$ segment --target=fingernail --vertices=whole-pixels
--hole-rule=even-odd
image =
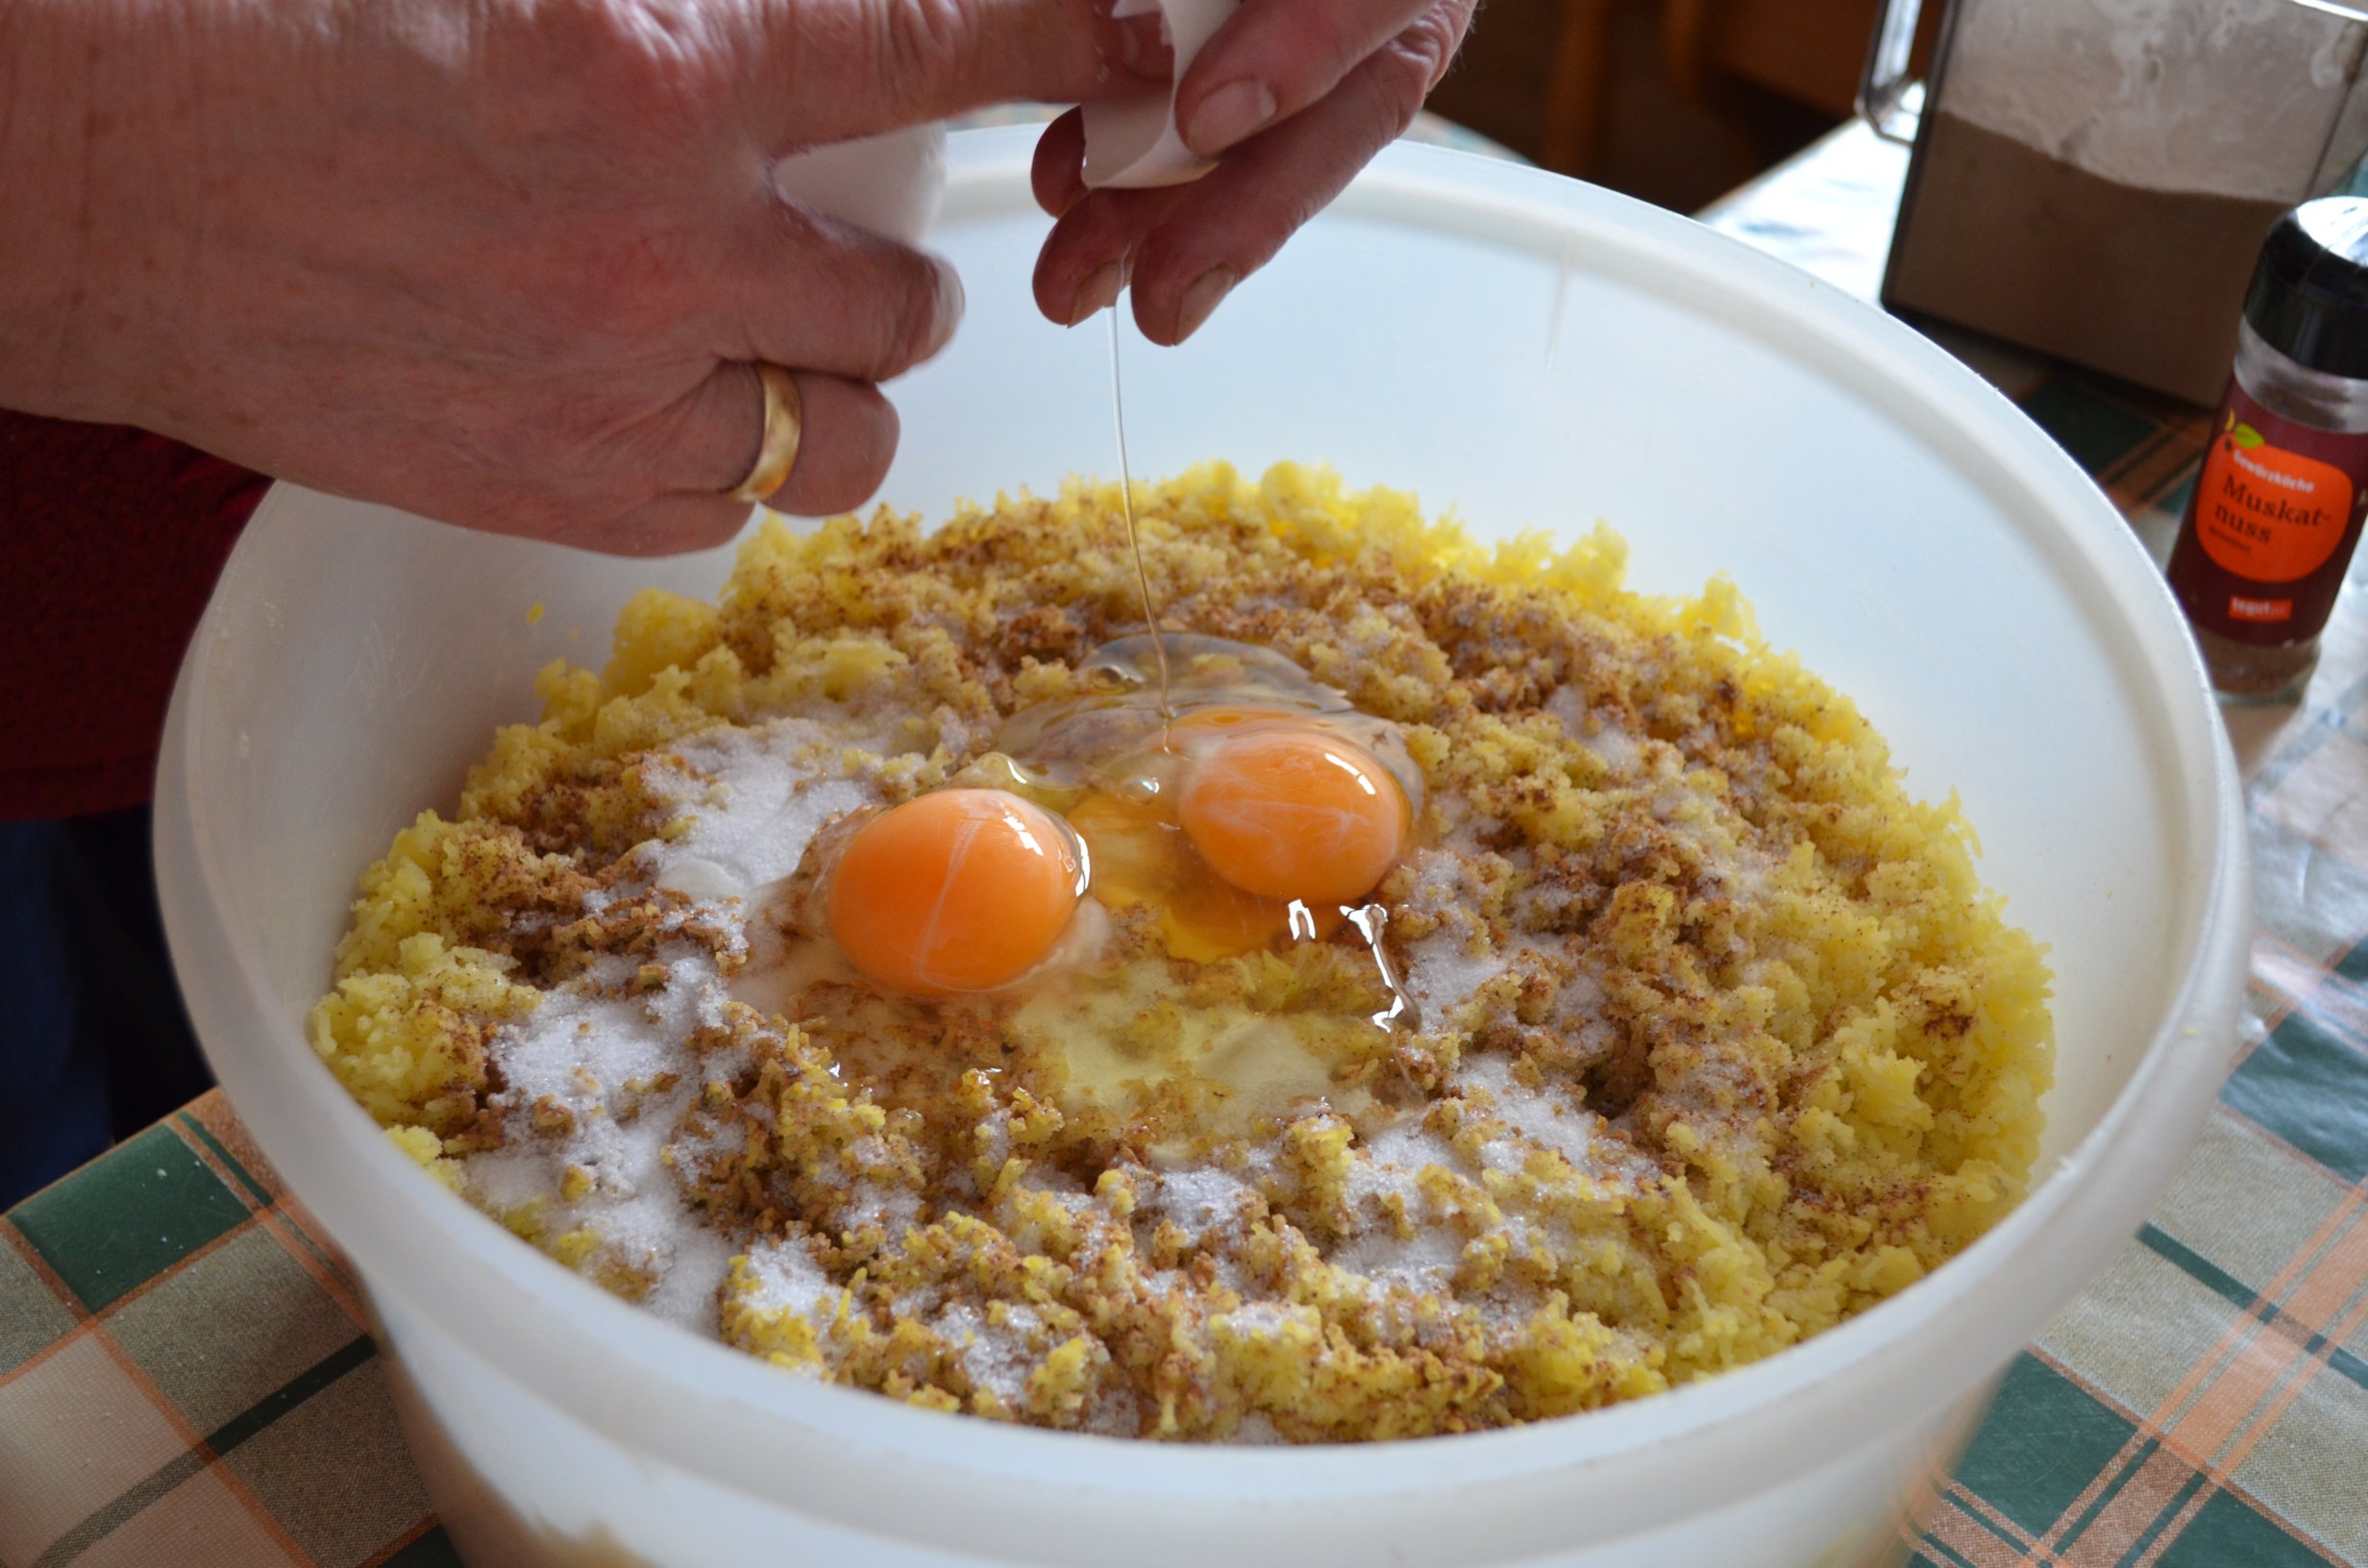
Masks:
[[[1122,262],[1114,261],[1103,264],[1088,277],[1073,298],[1069,319],[1071,326],[1079,324],[1100,311],[1115,305],[1122,283]]]
[[[1197,331],[1239,281],[1239,275],[1230,268],[1217,267],[1201,274],[1185,291],[1178,313],[1176,341],[1180,343]]]
[[[1195,153],[1211,158],[1260,131],[1274,116],[1277,105],[1273,94],[1263,83],[1245,79],[1221,87],[1204,100],[1186,130],[1184,137]]]

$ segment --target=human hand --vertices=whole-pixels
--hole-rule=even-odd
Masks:
[[[1131,288],[1135,321],[1151,341],[1173,345],[1192,335],[1237,282],[1271,258],[1288,237],[1331,201],[1378,150],[1403,132],[1444,74],[1470,22],[1475,0],[1254,0],[1239,9],[1201,51],[1176,89],[1175,120],[1190,148],[1218,166],[1193,184],[1151,189],[1085,189],[1081,116],[1073,110],[1049,127],[1037,147],[1032,177],[1036,200],[1057,220],[1034,272],[1034,297],[1048,318],[1072,325],[1115,303],[1122,286]]]
[[[1112,24],[1107,0],[287,0],[239,6],[212,0],[0,0],[0,178],[16,233],[0,260],[0,406],[150,428],[270,474],[468,526],[631,553],[692,549],[729,536],[748,509],[724,499],[757,452],[762,402],[752,360],[798,370],[807,432],[798,466],[773,504],[813,514],[858,505],[877,485],[895,450],[897,420],[876,386],[937,352],[959,318],[960,285],[939,261],[801,208],[774,190],[767,171],[780,154],[1023,97],[1073,101],[1146,86],[1122,61],[1141,52],[1142,29]]]

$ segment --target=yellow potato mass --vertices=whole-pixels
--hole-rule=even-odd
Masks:
[[[1147,564],[1170,629],[1274,650],[1400,737],[1422,786],[1407,847],[1358,919],[1281,939],[1196,944],[1154,900],[1089,892],[1069,941],[1084,956],[1043,985],[950,998],[876,992],[829,962],[819,915],[832,847],[863,815],[946,786],[1009,788],[1057,814],[1074,803],[1009,771],[993,742],[1014,713],[1078,695],[1087,654],[1143,625],[1115,488],[1083,484],[962,511],[933,531],[895,515],[754,532],[714,606],[648,590],[623,611],[605,670],[547,669],[541,723],[502,730],[450,819],[424,814],[367,872],[311,1035],[322,1058],[407,1152],[530,1242],[618,1293],[798,1373],[993,1419],[1166,1439],[1319,1442],[1500,1428],[1645,1395],[1777,1352],[1909,1286],[1984,1233],[2023,1192],[2053,1056],[2043,956],[1979,881],[1956,805],[1915,802],[1853,704],[1761,641],[1733,585],[1680,601],[1622,589],[1623,545],[1602,526],[1563,552],[1538,537],[1489,550],[1393,492],[1347,493],[1330,473],[1284,464],[1255,481],[1212,464],[1136,494]],[[1412,1009],[1386,1017],[1393,975]]]

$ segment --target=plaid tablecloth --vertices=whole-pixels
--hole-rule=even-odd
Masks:
[[[1926,1568],[2267,1568],[2368,1561],[2368,603],[2356,584],[2330,630],[2326,659],[2303,704],[2229,713],[2248,782],[2259,910],[2244,1052],[2192,1157],[2158,1212],[2097,1282],[2021,1356],[1954,1477],[1936,1478],[1937,1508],[1912,1557]],[[219,1097],[210,1094],[0,1219],[0,1568],[248,1568],[457,1564],[395,1430],[385,1379],[348,1274],[278,1187]],[[2207,417],[1970,342],[1955,342],[2095,475],[2158,555],[2166,551],[2203,446]],[[1704,214],[1713,222],[1870,295],[1902,175],[1902,155],[1849,131]]]

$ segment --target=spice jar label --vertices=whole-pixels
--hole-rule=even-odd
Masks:
[[[2340,562],[2361,524],[2363,480],[2368,480],[2368,434],[2327,430],[2265,409],[2238,384],[2232,386],[2205,461],[2170,569],[2171,580],[2191,619],[2201,625],[2245,642],[2273,644],[2313,635],[2342,582]]]
[[[2201,542],[2213,560],[2230,571],[2260,583],[2284,582],[2306,576],[2332,555],[2350,520],[2355,490],[2350,475],[2327,461],[2271,443],[2254,424],[2240,421],[2232,407],[2210,448],[2199,482],[2197,524]]]

